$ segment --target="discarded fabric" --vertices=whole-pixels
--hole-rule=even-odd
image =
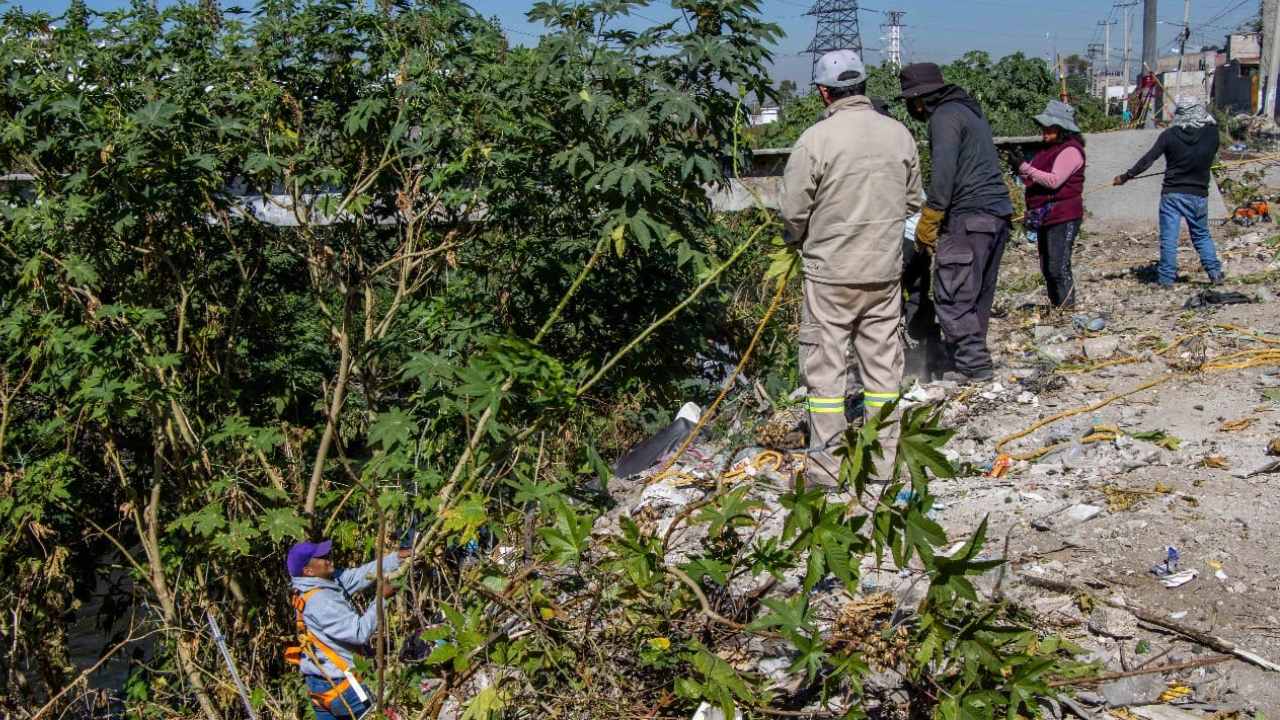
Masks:
[[[1188,299],[1184,305],[1184,309],[1196,309],[1204,307],[1217,305],[1244,304],[1256,302],[1255,298],[1240,292],[1221,292],[1213,290],[1204,290]]]

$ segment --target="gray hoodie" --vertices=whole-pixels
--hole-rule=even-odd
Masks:
[[[303,614],[304,622],[316,639],[329,647],[347,662],[353,664],[353,656],[367,645],[377,627],[376,603],[372,603],[364,613],[360,614],[350,601],[349,596],[372,585],[376,578],[376,560],[356,568],[337,571],[332,579],[309,577],[292,577],[292,587],[301,594],[320,587],[306,602]],[[319,669],[305,653],[300,666],[301,673],[327,677],[338,683],[345,677],[322,653],[318,653]],[[383,557],[382,564],[385,574],[400,567],[401,561],[396,551]]]

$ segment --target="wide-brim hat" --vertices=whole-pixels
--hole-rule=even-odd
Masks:
[[[909,99],[930,94],[946,87],[948,83],[944,80],[940,67],[933,63],[916,63],[904,67],[900,72],[899,77],[901,85],[900,99]]]
[[[1044,128],[1056,126],[1071,132],[1080,133],[1081,131],[1075,121],[1075,108],[1059,100],[1052,100],[1046,106],[1044,111],[1034,117],[1035,122]]]

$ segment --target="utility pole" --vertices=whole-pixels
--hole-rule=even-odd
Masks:
[[[807,51],[811,54],[811,78],[816,76],[816,65],[821,56],[828,52],[836,50],[853,50],[861,56],[863,49],[859,25],[859,0],[817,0],[805,15],[816,17],[815,35]]]
[[[1106,116],[1109,116],[1109,90],[1111,79],[1109,64],[1110,60],[1111,40],[1111,27],[1116,24],[1116,20],[1105,20],[1098,23],[1104,27],[1105,39],[1104,51],[1103,55],[1104,61],[1104,81],[1103,88],[1104,112]]]
[[[1178,95],[1182,93],[1182,75],[1184,63],[1186,45],[1190,35],[1190,0],[1184,0],[1184,13],[1183,30],[1180,36],[1179,58],[1175,84],[1174,97],[1175,104]]]
[[[1122,85],[1122,111],[1129,111],[1129,97],[1128,86],[1131,78],[1130,69],[1131,39],[1131,8],[1138,4],[1137,0],[1125,3],[1117,3],[1116,7],[1120,8],[1124,13],[1124,47]]]
[[[907,12],[898,10],[890,10],[885,13],[888,17],[887,28],[889,32],[889,45],[888,60],[890,64],[896,67],[902,67],[902,30],[904,26],[902,20]]]
[[[1268,74],[1265,79],[1266,85],[1266,92],[1263,103],[1262,114],[1273,121],[1276,115],[1277,76],[1280,76],[1280,2],[1272,0],[1268,3],[1264,3],[1264,9],[1269,4],[1272,15],[1270,21],[1273,29],[1270,36],[1264,38],[1270,47],[1270,55],[1268,65]]]
[[[1154,73],[1158,65],[1158,39],[1157,35],[1158,7],[1158,0],[1143,0],[1144,12],[1142,62],[1146,72]],[[1155,128],[1155,113],[1153,107],[1146,114],[1145,128]]]

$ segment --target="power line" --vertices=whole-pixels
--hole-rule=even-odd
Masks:
[[[863,49],[859,23],[859,0],[818,0],[806,14],[816,17],[815,35],[807,50],[812,55],[811,78],[816,76],[816,68],[819,58],[826,53],[837,50],[852,50],[862,56]]]

